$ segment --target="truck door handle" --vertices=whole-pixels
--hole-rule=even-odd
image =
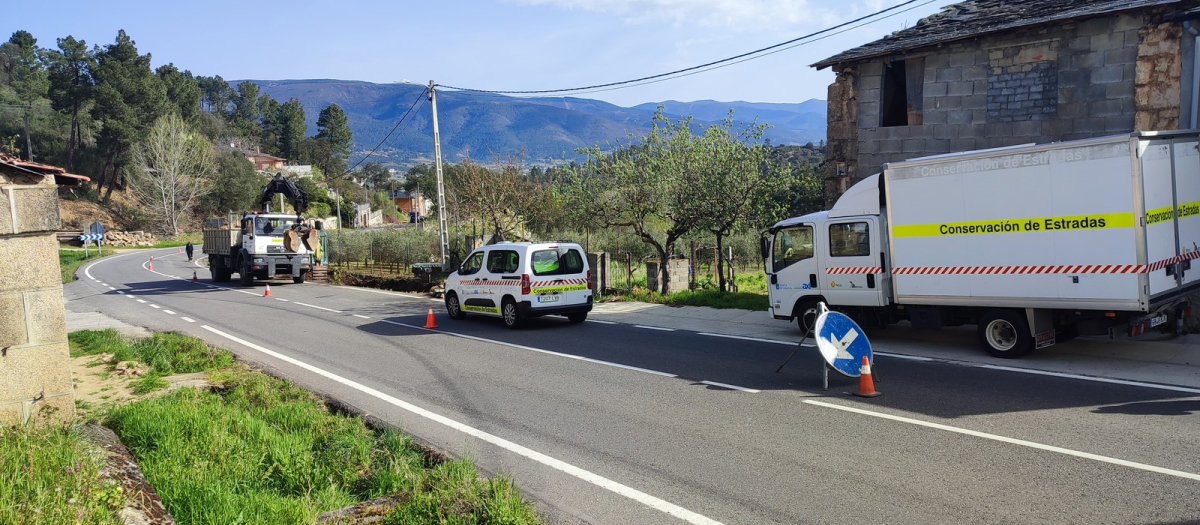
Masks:
[[[770,280],[770,284],[777,284],[777,275],[772,273],[773,274],[769,274]]]
[[[809,283],[811,288],[815,289],[818,287],[817,278],[816,274],[810,274],[809,279]]]
[[[868,288],[872,289],[875,288],[876,282],[875,275],[873,274],[867,274],[867,284]]]

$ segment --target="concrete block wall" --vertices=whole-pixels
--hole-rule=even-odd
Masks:
[[[0,171],[0,425],[22,424],[31,421],[58,421],[74,419],[74,402],[57,247],[54,232],[61,227],[56,188],[52,175],[40,176],[12,175]]]
[[[1152,129],[1175,129],[1179,122],[1180,37],[1182,30],[1179,22],[1157,23],[1154,12],[1147,11],[1118,14],[948,43],[937,48],[838,66],[838,78],[830,88],[828,150],[830,164],[842,162],[856,167],[846,180],[833,180],[833,167],[827,168],[826,203],[830,207],[844,188],[882,169],[882,164],[927,155],[1028,143],[1069,140]],[[886,61],[924,58],[922,125],[880,127],[881,76]],[[853,131],[834,126],[848,120],[857,124]],[[854,111],[840,109],[851,99],[858,101]],[[836,141],[855,141],[857,147],[834,146]]]

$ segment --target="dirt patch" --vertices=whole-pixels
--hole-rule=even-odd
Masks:
[[[80,418],[86,420],[89,414],[101,414],[113,406],[157,395],[162,395],[180,388],[189,387],[212,390],[213,386],[208,380],[208,372],[172,375],[162,378],[170,385],[165,389],[161,389],[142,395],[136,394],[130,383],[142,377],[148,367],[135,361],[123,361],[115,365],[111,364],[112,354],[97,354],[71,358],[71,369],[75,390],[76,408]]]
[[[330,269],[330,281],[345,285],[366,287],[404,292],[429,293],[440,283],[429,281],[423,278],[391,276],[389,277],[366,275],[339,269]]]

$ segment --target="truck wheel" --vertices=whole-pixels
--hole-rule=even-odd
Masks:
[[[253,274],[248,266],[243,266],[240,270],[239,274],[240,278],[240,284],[243,286],[253,286],[254,282],[254,278]]]
[[[586,312],[582,312],[580,313],[569,314],[566,316],[571,323],[576,324],[584,322],[586,320],[588,313]]]
[[[446,294],[445,303],[448,316],[452,319],[461,320],[466,318],[466,314],[462,309],[457,296],[453,291]]]
[[[511,329],[516,329],[521,327],[523,322],[516,304],[510,297],[502,303],[501,311],[505,326]]]
[[[810,335],[814,333],[816,321],[820,314],[819,302],[815,300],[803,300],[797,304],[794,315],[795,315],[799,329],[804,332],[808,332]]]
[[[1012,310],[992,310],[985,313],[980,319],[978,325],[978,341],[991,356],[1001,358],[1016,358],[1024,355],[1033,349],[1033,338],[1031,334],[1025,317],[1019,312]]]
[[[299,276],[294,276],[292,281],[296,284],[302,284],[305,282],[306,276],[306,272],[301,272]]]

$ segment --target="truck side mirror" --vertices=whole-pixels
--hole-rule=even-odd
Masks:
[[[768,238],[765,236],[760,236],[760,254],[762,259],[767,260],[769,253]]]
[[[314,226],[316,230],[321,231],[319,230],[323,230],[323,221],[319,220],[315,220],[314,222]]]

